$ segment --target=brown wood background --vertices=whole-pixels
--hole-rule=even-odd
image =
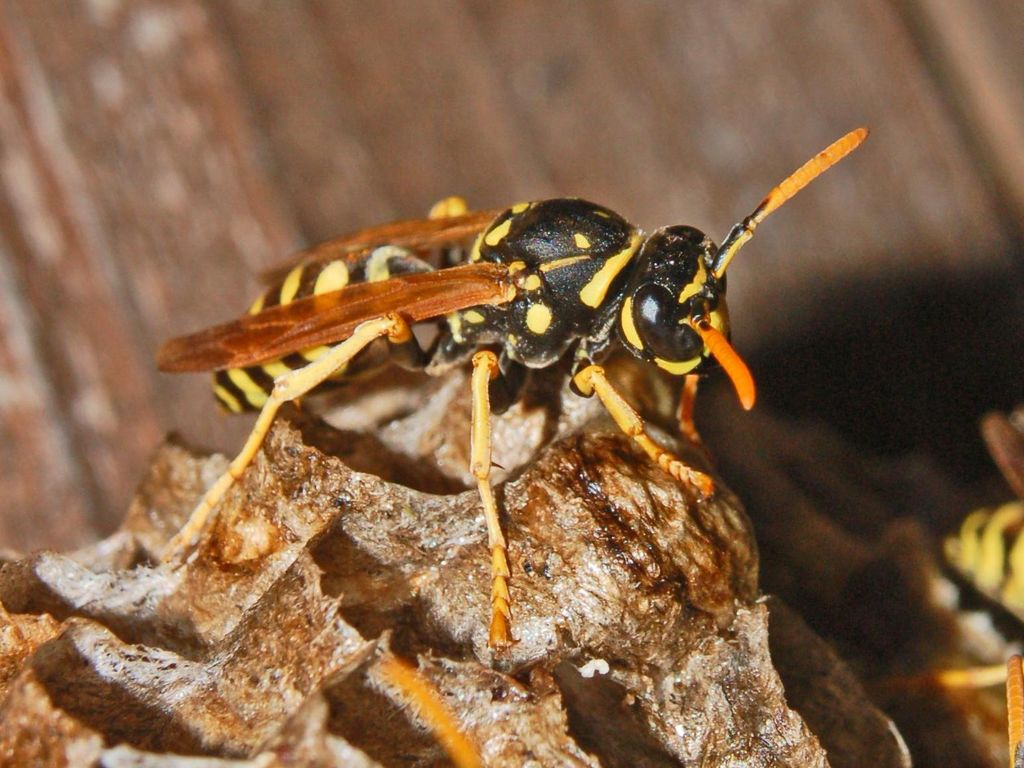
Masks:
[[[0,546],[20,549],[81,544],[111,530],[123,515],[134,484],[165,431],[177,430],[195,444],[230,450],[246,427],[217,413],[203,377],[171,377],[155,372],[152,353],[163,339],[232,316],[258,290],[254,274],[300,246],[389,218],[422,214],[436,198],[459,192],[481,207],[546,196],[581,195],[606,203],[646,227],[691,222],[719,238],[785,174],[847,129],[866,123],[874,133],[864,148],[769,221],[730,272],[736,342],[752,357],[767,406],[850,423],[909,424],[895,447],[970,440],[975,414],[1024,395],[1018,271],[1024,221],[1024,8],[1019,0],[931,0],[650,2],[329,2],[322,0],[0,0]],[[951,401],[963,404],[955,427],[942,417]],[[822,381],[843,387],[831,400]]]

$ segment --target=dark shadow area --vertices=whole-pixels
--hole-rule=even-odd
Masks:
[[[912,758],[914,766],[940,766],[951,768],[958,766],[988,766],[994,764],[993,755],[977,736],[981,732],[1005,732],[1006,727],[1000,701],[1005,694],[999,687],[980,692],[941,688],[937,685],[890,684],[885,686],[870,686],[873,702],[895,722]]]
[[[553,671],[563,697],[568,715],[570,736],[586,751],[600,757],[601,765],[610,768],[667,768],[680,764],[653,736],[628,702],[627,689],[602,674],[585,679],[573,665],[563,661]],[[609,728],[608,723],[615,723],[615,728]]]
[[[325,454],[339,459],[353,470],[378,477],[385,481],[426,493],[441,495],[457,494],[466,490],[466,486],[457,480],[444,474],[433,462],[392,450],[372,434],[336,429],[319,420],[304,415],[298,418],[291,414],[291,423],[300,429],[304,442],[316,448]]]
[[[752,414],[742,413],[721,380],[706,396],[707,439],[723,477],[743,501],[755,528],[761,557],[761,589],[779,596],[850,665],[872,701],[894,720],[917,765],[968,766],[989,764],[990,739],[1005,739],[1005,715],[998,686],[989,692],[941,689],[930,676],[937,670],[964,666],[971,658],[946,592],[937,592],[935,576],[943,559],[939,544],[975,506],[1010,495],[979,433],[980,417],[991,410],[1005,411],[1024,400],[1024,282],[1018,273],[968,276],[919,276],[912,281],[824,285],[811,303],[819,309],[803,323],[804,332],[748,354],[762,400]],[[787,697],[821,733],[836,713],[829,705],[805,712],[827,678],[796,679],[790,672],[804,658],[775,642],[771,651],[787,688]]]
[[[101,600],[84,602],[76,605],[37,574],[38,560],[26,560],[5,565],[0,580],[0,604],[13,613],[49,614],[60,622],[79,617],[99,622],[123,643],[151,646],[172,651],[185,659],[200,660],[208,650],[199,632],[190,619],[173,613],[166,616],[141,600],[135,604],[136,610],[133,615],[125,615],[114,605],[106,604]],[[99,580],[110,578],[108,574],[87,574],[84,566],[79,577],[84,581],[91,578]],[[135,587],[127,577],[123,577],[126,591]],[[46,553],[37,557],[46,558]],[[139,573],[134,570],[127,573]]]
[[[418,654],[439,653],[453,659],[472,658],[472,650],[452,639],[441,622],[432,621],[430,607],[395,567],[382,562],[360,547],[345,531],[339,521],[321,537],[310,552],[322,572],[321,588],[326,595],[339,598],[342,617],[365,637],[374,638],[390,631],[389,647],[400,655],[413,659]]]
[[[68,632],[41,647],[32,662],[33,670],[45,688],[54,705],[103,735],[107,746],[125,743],[143,750],[190,755],[214,754],[233,757],[243,756],[230,743],[203,744],[200,737],[186,724],[168,712],[169,707],[150,697],[140,697],[139,691],[111,672],[109,679],[97,672],[95,660],[86,657]],[[203,714],[213,720],[221,715],[214,706]],[[129,660],[145,663],[144,652],[140,651],[138,657]],[[152,665],[167,664],[165,659],[154,660]],[[102,649],[93,647],[92,654],[102,653]]]
[[[871,706],[863,687],[849,667],[838,659],[831,645],[811,631],[801,618],[777,597],[769,597],[768,602],[770,613],[769,645],[773,663],[784,685],[787,705],[797,711],[828,752],[829,762],[833,768],[858,768],[865,765],[898,765],[903,763],[901,745],[892,732],[885,717]]]
[[[749,356],[762,399],[760,404],[790,416],[825,421],[870,455],[897,456],[914,451],[932,456],[950,474],[972,483],[995,473],[978,433],[978,421],[987,410],[1007,410],[1024,399],[1024,277],[1019,273],[946,279],[918,279],[911,283],[882,283],[821,287],[820,312],[806,323],[806,333],[775,345],[762,347]]]
[[[328,728],[331,733],[338,735],[384,766],[447,766],[451,764],[437,740],[427,731],[412,724],[404,709],[370,685],[364,673],[357,671],[324,691],[330,706]]]

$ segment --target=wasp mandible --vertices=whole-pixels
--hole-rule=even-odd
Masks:
[[[369,351],[383,338],[390,358],[402,366],[436,373],[472,360],[471,473],[476,479],[487,526],[492,566],[490,646],[500,648],[512,643],[506,545],[491,484],[490,417],[516,402],[528,370],[548,368],[570,353],[575,361],[569,385],[578,396],[597,396],[617,424],[666,472],[706,497],[715,491],[711,477],[690,467],[647,435],[643,419],[607,378],[600,364],[617,341],[637,357],[687,381],[681,410],[683,431],[695,435],[690,418],[697,376],[719,365],[728,375],[744,408],[753,407],[756,392],[750,371],[729,343],[730,327],[725,297],[727,267],[766,217],[864,141],[868,131],[860,127],[833,143],[774,188],[751,215],[733,227],[719,247],[693,226],[668,226],[647,235],[614,211],[582,199],[557,199],[516,204],[505,210],[468,211],[460,197],[443,200],[426,219],[401,221],[345,235],[298,254],[297,264],[240,319],[167,342],[157,354],[161,371],[215,371],[215,394],[230,411],[259,410],[257,421],[245,444],[226,471],[205,493],[186,524],[169,544],[164,559],[179,560],[193,547],[222,497],[254,458],[280,406],[371,365]],[[435,270],[427,259],[432,252],[455,250],[474,239],[463,264]],[[437,325],[438,338],[425,350],[410,328],[425,323]]]

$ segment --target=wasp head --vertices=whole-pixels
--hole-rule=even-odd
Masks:
[[[728,342],[730,333],[725,275],[716,273],[713,267],[718,250],[709,237],[693,227],[681,225],[658,229],[647,238],[638,257],[638,262],[621,308],[618,327],[619,334],[626,347],[635,355],[674,375],[702,373],[720,364],[725,368],[745,404],[753,395],[746,396],[749,373]]]
[[[690,226],[674,226],[658,230],[647,238],[638,257],[638,265],[628,288],[619,323],[620,336],[633,353],[674,374],[694,373],[714,363],[697,329],[711,324],[727,338],[729,333],[725,296],[725,280],[715,276],[709,267],[716,248],[705,234]]]

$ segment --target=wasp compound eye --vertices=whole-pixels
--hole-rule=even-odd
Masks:
[[[686,322],[687,316],[673,294],[665,287],[655,284],[647,284],[638,289],[634,298],[633,309],[635,326],[647,350],[657,358],[669,362],[683,362],[695,359],[701,354],[703,343],[698,334]]]

